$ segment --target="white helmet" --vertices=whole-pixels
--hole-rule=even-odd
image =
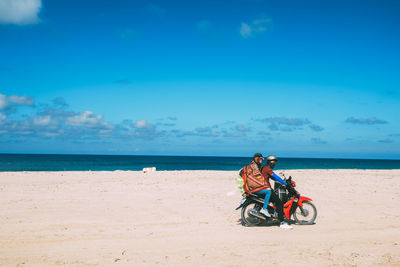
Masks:
[[[278,160],[276,156],[274,155],[269,155],[266,160],[268,162],[266,163],[273,161],[277,162]]]

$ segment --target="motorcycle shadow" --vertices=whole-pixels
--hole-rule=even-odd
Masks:
[[[237,221],[238,225],[241,225],[247,227],[263,227],[278,226],[280,225],[280,221],[276,219],[272,219],[270,220],[264,221],[261,223],[257,225],[250,226],[245,224],[245,223],[240,217]],[[287,221],[290,225],[293,224],[297,223],[296,222],[295,220],[290,220],[288,221]]]

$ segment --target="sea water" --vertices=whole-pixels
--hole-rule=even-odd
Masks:
[[[216,157],[194,156],[148,156],[126,155],[67,155],[57,154],[53,155],[45,154],[0,154],[0,171],[88,171],[86,170],[99,171],[130,170],[141,170],[146,167],[155,167],[159,170],[238,170],[252,161],[251,157]],[[287,169],[400,169],[400,160],[339,159],[315,158],[280,158],[276,168],[280,170]]]

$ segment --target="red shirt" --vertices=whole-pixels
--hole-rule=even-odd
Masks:
[[[271,187],[269,180],[270,178],[273,174],[273,172],[271,168],[267,165],[263,166],[261,172],[265,180],[265,185],[269,186],[268,187],[268,188],[272,188]]]

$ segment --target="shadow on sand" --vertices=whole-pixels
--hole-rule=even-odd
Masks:
[[[250,226],[246,225],[242,219],[240,217],[237,221],[237,225],[241,225],[247,227],[262,227],[279,226],[280,224],[280,222],[276,219],[272,219],[265,221],[258,225]],[[287,222],[291,225],[292,224],[296,224],[296,221],[294,220],[290,220]],[[316,223],[314,222],[312,225],[313,225]]]

